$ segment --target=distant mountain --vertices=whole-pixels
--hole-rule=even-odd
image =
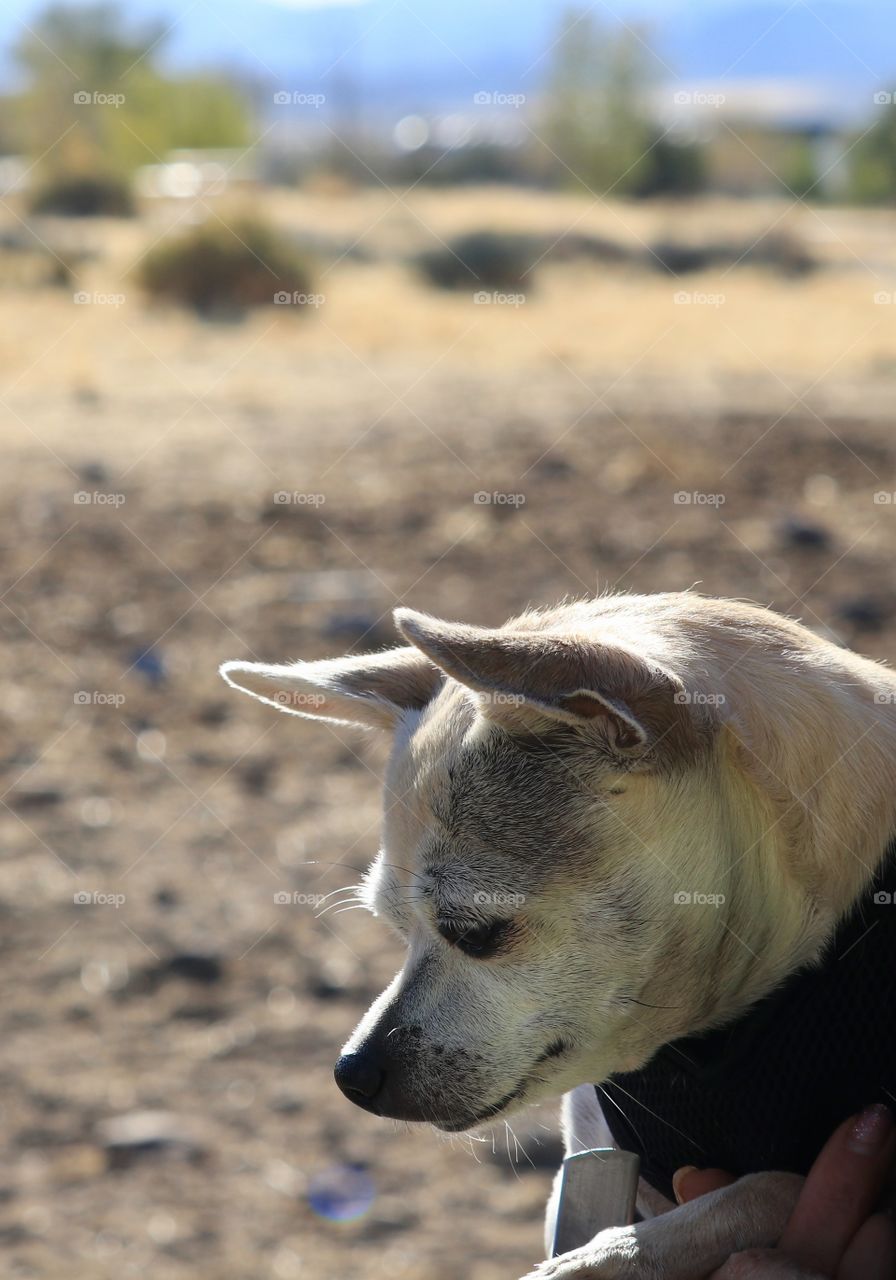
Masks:
[[[125,11],[136,20],[166,15],[171,27],[165,57],[175,65],[223,65],[274,89],[352,95],[368,110],[433,110],[467,106],[476,90],[536,94],[547,68],[561,15],[571,7],[566,0],[382,0],[306,7],[312,0],[200,0],[188,7],[170,0],[127,0]],[[870,111],[873,90],[896,82],[896,29],[891,0],[812,0],[812,4],[780,0],[616,0],[627,20],[647,22],[655,48],[668,68],[686,82],[728,79],[802,78],[848,86],[851,93],[867,91]],[[7,45],[43,5],[37,0],[7,0],[0,12],[0,45]]]

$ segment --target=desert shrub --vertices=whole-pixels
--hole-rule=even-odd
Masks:
[[[693,243],[663,240],[654,243],[648,256],[648,265],[676,276],[708,269],[751,265],[764,267],[786,276],[800,276],[812,271],[818,265],[803,242],[798,237],[787,231],[771,231],[742,243],[728,242]]]
[[[128,182],[120,176],[97,173],[60,173],[49,178],[36,190],[30,202],[30,207],[33,213],[88,217],[131,217],[135,211],[133,196]]]
[[[186,233],[162,241],[147,254],[139,270],[140,284],[155,297],[190,308],[204,315],[239,315],[249,308],[274,304],[277,300],[288,301],[301,305],[311,299],[312,275],[308,261],[290,239],[274,228],[260,221],[243,218],[229,225],[213,218]]]
[[[504,234],[488,231],[476,231],[457,238],[447,244],[422,253],[417,260],[418,267],[429,282],[439,288],[460,290],[486,287],[496,289],[515,290],[531,284],[528,273],[538,257],[537,245],[530,236]]]
[[[0,229],[0,278],[3,288],[30,288],[49,286],[63,287],[71,291],[75,282],[74,263],[84,261],[88,256],[84,250],[74,253],[70,249],[54,249],[32,230],[19,225]]]

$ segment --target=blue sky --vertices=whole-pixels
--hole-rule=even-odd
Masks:
[[[325,75],[340,74],[364,87],[368,101],[403,95],[405,104],[432,107],[469,94],[470,87],[534,91],[550,60],[544,56],[556,34],[560,16],[576,4],[562,0],[124,0],[122,11],[136,20],[163,17],[172,24],[164,55],[173,65],[219,65],[281,87],[309,86]],[[891,0],[611,0],[580,3],[603,22],[646,20],[663,63],[657,67],[664,78],[705,82],[721,78],[798,79],[827,82],[870,102],[873,89],[892,88],[896,77],[896,31]],[[0,9],[0,46],[7,47],[43,7],[42,0],[6,0]]]

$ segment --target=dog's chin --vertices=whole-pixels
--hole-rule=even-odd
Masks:
[[[569,1053],[570,1045],[558,1037],[535,1061],[533,1069],[519,1081],[517,1085],[496,1101],[478,1111],[455,1117],[431,1121],[434,1128],[447,1133],[457,1133],[474,1130],[486,1126],[492,1121],[505,1118],[532,1103],[542,1101],[563,1091],[563,1070],[547,1068],[548,1060],[564,1057]]]
[[[433,1127],[445,1133],[460,1133],[474,1130],[489,1123],[494,1120],[505,1117],[526,1104],[526,1092],[524,1087],[520,1086],[492,1104],[478,1112],[472,1113],[462,1117],[433,1121]]]

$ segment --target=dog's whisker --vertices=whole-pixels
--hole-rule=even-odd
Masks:
[[[651,1004],[637,999],[633,997],[623,996],[619,996],[618,1002],[624,1004],[635,1004],[645,1008],[656,1009],[677,1009],[684,1006],[679,1005],[663,1005]]]
[[[334,896],[339,893],[350,892],[360,893],[364,885],[360,883],[342,886],[331,891],[321,897],[321,901],[325,901],[329,898]]]
[[[629,1118],[624,1110],[617,1100],[602,1090],[601,1093],[601,1098],[611,1102],[616,1108],[622,1116],[624,1121],[629,1125],[639,1142],[643,1142],[635,1125]]]
[[[367,905],[363,899],[342,899],[329,904],[322,910],[315,913],[315,919],[321,919],[327,914],[340,908],[351,908],[360,909]]]

